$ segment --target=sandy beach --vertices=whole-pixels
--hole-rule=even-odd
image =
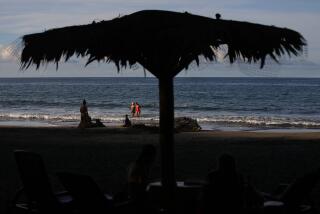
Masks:
[[[16,189],[21,186],[19,177],[13,157],[13,150],[22,149],[36,152],[42,155],[55,190],[63,189],[55,176],[55,172],[66,171],[87,174],[93,177],[104,191],[115,193],[123,188],[126,178],[126,170],[129,163],[135,159],[144,143],[152,143],[158,148],[158,134],[153,131],[140,129],[112,127],[80,130],[81,129],[64,127],[54,128],[49,127],[45,128],[8,127],[0,127],[0,171],[1,211],[5,210],[5,206],[13,196]],[[219,155],[226,152],[232,154],[236,159],[239,170],[245,175],[249,176],[253,184],[259,189],[268,192],[274,190],[279,183],[287,183],[309,171],[320,167],[320,132],[302,133],[281,133],[202,131],[200,132],[179,133],[175,134],[176,172],[177,180],[196,179],[204,179],[206,174],[216,166],[216,160]],[[158,155],[157,163],[152,172],[152,180],[160,180],[160,163]],[[313,194],[320,196],[320,189],[316,188]],[[319,197],[314,198],[319,201]]]

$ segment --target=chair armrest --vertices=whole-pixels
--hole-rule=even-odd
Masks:
[[[68,191],[58,191],[60,192],[55,192],[56,197],[57,196],[70,195]]]
[[[27,200],[27,202],[23,202],[19,203],[18,202],[20,198],[24,192],[24,187],[20,187],[16,192],[13,198],[10,203],[9,209],[9,213],[15,213],[15,209],[22,210],[27,211],[25,212],[32,210],[31,205]]]
[[[15,194],[14,198],[12,200],[12,204],[15,204],[23,193],[24,191],[24,187],[22,187],[18,189]]]
[[[124,206],[128,206],[132,204],[133,203],[135,202],[132,200],[128,200],[126,201],[118,202],[114,204],[115,209],[116,208]]]
[[[269,193],[261,192],[259,192],[259,196],[260,194],[265,202],[268,201],[278,201],[279,199],[273,195]]]
[[[55,192],[55,196],[60,203],[64,205],[69,204],[73,202],[73,198],[72,197],[68,191],[62,191],[58,192]]]
[[[289,183],[280,183],[277,187],[273,193],[274,196],[279,196],[280,198],[280,194],[281,195],[287,190],[290,185]]]

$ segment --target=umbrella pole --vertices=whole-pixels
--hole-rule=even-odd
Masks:
[[[175,174],[174,151],[174,98],[173,81],[173,77],[159,77],[159,86],[160,108],[160,139],[161,157],[162,175],[161,180],[163,188],[163,195],[162,193],[163,201],[163,205],[166,210],[170,213],[174,213],[175,191],[176,185]]]

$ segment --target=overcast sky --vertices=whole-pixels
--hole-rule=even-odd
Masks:
[[[50,65],[47,69],[42,68],[39,72],[32,69],[23,72],[19,71],[19,67],[18,63],[8,52],[6,47],[12,45],[21,35],[37,32],[41,32],[47,29],[71,25],[91,23],[94,20],[107,20],[122,15],[129,14],[136,11],[146,9],[156,9],[171,10],[181,12],[188,11],[188,12],[211,17],[217,12],[221,14],[223,19],[229,19],[254,22],[282,27],[287,27],[299,31],[307,39],[308,45],[307,55],[304,56],[304,60],[312,62],[316,64],[320,64],[320,0],[314,0],[207,0],[92,0],[0,0],[0,77],[57,76],[143,76],[141,69],[129,70],[118,74],[114,66],[108,65],[92,65],[86,68],[83,67],[83,63],[66,63],[56,72]],[[249,74],[245,72],[239,72],[237,68],[227,66],[222,68],[212,65],[205,65],[197,71],[182,72],[181,76],[245,76]],[[300,76],[299,72],[294,69],[284,69],[286,66],[280,66],[277,76]],[[303,76],[313,76],[320,77],[320,71],[315,68],[317,66],[312,66],[312,71]],[[281,71],[282,68],[287,71]]]

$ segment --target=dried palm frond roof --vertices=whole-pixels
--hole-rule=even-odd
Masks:
[[[263,67],[266,55],[277,61],[278,57],[284,54],[292,55],[298,55],[306,43],[302,35],[295,31],[289,29],[237,21],[210,18],[191,14],[166,11],[146,10],[110,20],[84,25],[66,27],[48,30],[42,33],[31,34],[23,36],[23,43],[24,47],[21,56],[22,69],[27,69],[32,63],[38,67],[49,62],[57,63],[62,59],[67,60],[74,55],[84,57],[89,57],[87,64],[95,60],[115,63],[118,69],[138,63],[151,72],[156,76],[167,74],[173,76],[190,64],[194,60],[199,64],[199,56],[203,56],[208,60],[212,61],[216,58],[214,50],[218,49],[220,45],[228,45],[227,56],[232,64],[237,59],[241,59],[250,63],[261,61],[261,67]]]

